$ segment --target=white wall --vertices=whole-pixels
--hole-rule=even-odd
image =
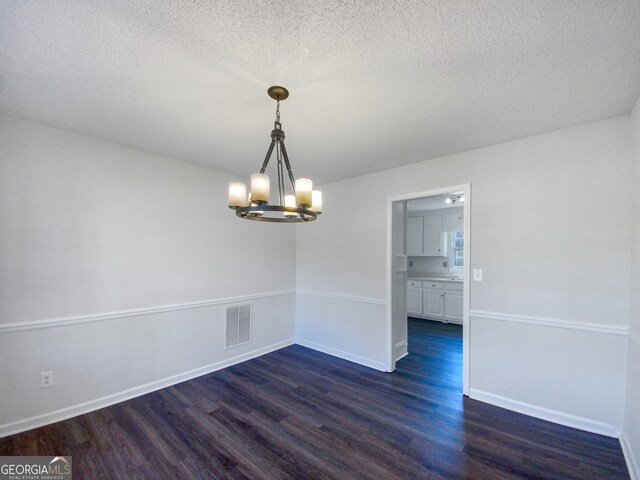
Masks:
[[[408,266],[408,270],[409,276],[418,276],[422,273],[429,273],[446,274],[451,273],[448,267],[443,267],[443,262],[448,262],[448,259],[443,257],[424,257],[412,256],[408,258],[413,264]]]
[[[359,297],[386,302],[386,202],[388,197],[471,183],[471,268],[484,268],[484,282],[471,284],[471,396],[604,433],[615,435],[622,425],[626,334],[629,315],[630,205],[619,197],[632,187],[632,148],[629,133],[629,116],[615,118],[324,185],[325,205],[322,220],[297,229],[297,286],[307,294],[297,296],[297,338],[341,351],[346,348],[372,363],[385,362],[385,306],[373,309]],[[331,335],[327,324],[336,321],[336,332]],[[323,306],[310,297],[323,294]],[[485,338],[493,339],[490,346],[482,343]]]
[[[630,469],[635,473],[636,478],[640,479],[640,199],[635,188],[631,192],[633,211],[632,223],[633,227],[633,235],[630,290],[631,294],[631,301],[627,366],[625,412],[622,442]],[[635,143],[634,180],[634,187],[640,184],[640,98],[632,112],[632,135]]]
[[[240,221],[226,206],[226,184],[237,178],[214,170],[38,124],[0,116],[0,404],[0,435],[101,405],[219,367],[292,342],[295,334],[295,227]],[[224,305],[247,300],[254,303],[254,333],[251,345],[224,351]],[[39,389],[40,371],[55,371],[55,387]],[[260,241],[261,256],[248,254]]]
[[[325,213],[319,221],[297,228],[297,242],[292,227],[240,221],[225,207],[226,185],[234,176],[152,154],[9,117],[0,117],[0,380],[0,435],[86,411],[212,370],[291,343],[294,334],[301,343],[383,370],[385,357],[386,197],[472,182],[472,266],[484,268],[485,282],[471,284],[472,396],[611,435],[622,423],[626,338],[624,334],[632,304],[624,430],[627,447],[639,452],[638,386],[640,280],[638,235],[634,237],[633,266],[630,270],[632,204],[618,200],[640,178],[629,133],[630,118],[620,117],[325,185]],[[232,350],[223,350],[224,304],[253,301],[255,326],[253,344]],[[257,236],[268,255],[255,262],[244,261]],[[54,369],[56,384],[52,389],[39,389],[39,372]],[[343,213],[354,198],[367,207],[350,216]],[[633,129],[639,140],[639,107],[635,108]],[[518,196],[518,202],[502,203],[505,192]],[[633,226],[640,225],[636,207]]]

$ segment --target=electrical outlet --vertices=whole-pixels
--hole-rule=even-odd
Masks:
[[[330,333],[334,333],[335,331],[335,324],[331,323],[329,327],[330,331]]]
[[[413,267],[413,261],[409,261],[409,267]]]
[[[448,263],[447,261],[443,261],[443,267],[446,267],[444,268],[448,267]]]
[[[473,280],[481,282],[483,279],[483,273],[482,269],[473,269]]]
[[[53,386],[54,384],[54,373],[53,371],[50,371],[46,372],[41,372],[41,388],[48,388]]]

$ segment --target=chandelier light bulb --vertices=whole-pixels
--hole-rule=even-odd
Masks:
[[[322,213],[322,192],[318,190],[313,190],[312,193],[312,205],[310,209],[315,212],[318,213]]]
[[[295,195],[289,194],[291,195],[285,195],[285,207],[297,208],[296,207],[296,199]],[[297,213],[295,212],[286,212],[286,210],[283,214],[288,217],[292,217],[297,215]]]
[[[313,188],[312,181],[306,178],[300,178],[295,181],[295,193],[297,205],[301,206],[308,207],[312,205],[312,192]]]
[[[251,175],[251,196],[252,202],[259,203],[268,203],[270,194],[270,180],[268,176],[269,175],[257,173]]]
[[[228,206],[231,207],[242,207],[246,206],[246,185],[242,183],[234,183],[229,183]]]

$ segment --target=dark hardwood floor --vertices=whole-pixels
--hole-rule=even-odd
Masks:
[[[265,356],[98,411],[0,440],[0,455],[73,455],[74,479],[132,479],[269,478],[322,479],[509,479],[513,478],[568,479],[606,479],[629,478],[618,440],[556,425],[465,398],[461,395],[461,327],[410,319],[409,356],[399,362],[395,374],[382,373],[299,346],[291,346]]]

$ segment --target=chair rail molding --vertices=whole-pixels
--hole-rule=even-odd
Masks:
[[[317,291],[313,290],[297,289],[295,293],[299,294],[320,297],[364,303],[379,305],[387,305],[387,299],[382,299],[369,297],[365,297],[327,292]]]
[[[273,297],[296,294],[296,290],[285,290],[222,298],[194,302],[142,308],[103,313],[37,320],[4,324],[0,326],[0,334],[6,334],[24,331],[59,327],[72,325],[105,321],[131,317],[143,316],[161,313],[220,305],[231,304]]]
[[[627,326],[609,325],[560,319],[519,315],[497,312],[478,310],[471,310],[470,317],[475,318],[499,321],[513,323],[525,324],[558,328],[584,331],[603,334],[627,336],[629,334]]]

